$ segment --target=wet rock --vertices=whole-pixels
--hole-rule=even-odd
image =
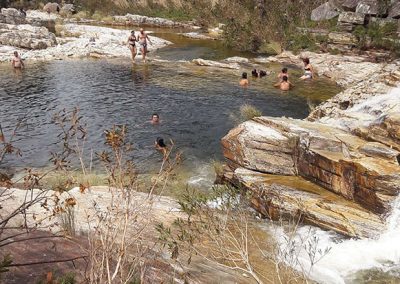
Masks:
[[[305,223],[315,225],[327,230],[331,230],[350,237],[362,238],[378,236],[385,228],[385,224],[379,216],[316,185],[299,177],[295,177],[279,176],[261,173],[242,168],[238,168],[233,172],[226,171],[224,175],[226,181],[250,192],[252,197],[251,202],[253,207],[267,218],[278,220],[284,219],[295,220],[299,218]]]
[[[44,11],[48,13],[58,13],[60,10],[60,5],[58,3],[54,2],[50,2],[46,4],[43,8]]]
[[[312,11],[311,16],[311,20],[314,21],[319,21],[328,20],[334,18],[340,14],[340,9],[333,1],[329,1],[321,5]]]
[[[196,32],[189,32],[187,33],[182,33],[181,35],[185,37],[194,39],[211,40],[216,40],[216,38],[209,36],[209,35]]]
[[[249,61],[249,59],[242,57],[234,56],[236,57],[231,57],[224,59],[224,61],[232,63],[248,63]]]
[[[192,63],[199,66],[204,66],[218,68],[229,69],[233,69],[237,70],[241,67],[236,63],[223,63],[215,61],[202,59],[198,58],[200,59],[194,59],[193,58]]]
[[[389,9],[388,17],[396,19],[400,19],[400,1],[398,1],[394,3]]]
[[[0,43],[4,45],[9,45],[11,46],[29,49],[45,49],[49,47],[54,46],[57,44],[56,38],[54,34],[49,32],[46,28],[42,27],[36,27],[29,25],[16,25],[0,24]]]
[[[390,203],[400,191],[400,180],[399,165],[392,158],[382,157],[383,152],[390,153],[394,156],[400,155],[399,151],[390,152],[387,146],[382,144],[377,151],[369,151],[367,155],[359,149],[363,147],[368,148],[365,140],[339,129],[326,124],[283,118],[260,117],[242,124],[228,133],[222,140],[223,151],[224,155],[229,161],[229,165],[233,168],[243,167],[252,170],[264,173],[280,175],[300,175],[327,189],[348,199],[356,202],[375,213],[385,213],[390,207]]]

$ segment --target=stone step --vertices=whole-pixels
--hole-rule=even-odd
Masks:
[[[226,170],[223,176],[223,180],[245,190],[251,191],[252,195],[251,201],[254,208],[264,216],[276,220],[285,220],[290,219],[295,221],[300,219],[305,223],[317,226],[326,230],[331,230],[349,237],[362,238],[372,238],[378,236],[385,228],[385,224],[382,217],[365,209],[361,206],[308,181],[300,177],[292,176],[283,176],[260,173],[242,168],[237,168],[234,172]]]
[[[286,118],[259,117],[240,125],[228,133],[222,140],[224,155],[233,169],[242,167],[247,169],[269,174],[295,176],[301,176],[327,189],[352,201],[377,214],[383,214],[390,210],[391,203],[400,191],[400,168],[398,159],[400,154],[397,150],[392,149],[381,143],[367,141],[334,127],[319,123]]]

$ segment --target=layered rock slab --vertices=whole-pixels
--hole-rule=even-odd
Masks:
[[[222,140],[224,155],[228,160],[229,166],[233,169],[241,167],[259,172],[278,175],[301,176],[347,199],[355,202],[375,213],[380,214],[389,211],[391,203],[400,191],[400,168],[398,160],[400,153],[380,143],[371,143],[339,129],[320,123],[284,118],[260,117],[242,124],[228,133]]]
[[[237,168],[234,172],[226,171],[222,179],[238,187],[252,192],[252,197],[251,202],[253,207],[264,216],[275,220],[291,218],[295,220],[301,219],[305,223],[315,225],[327,230],[332,230],[347,236],[356,238],[373,237],[377,236],[386,226],[379,215],[372,213],[358,205],[332,193],[300,177],[279,176],[261,173],[241,168]]]

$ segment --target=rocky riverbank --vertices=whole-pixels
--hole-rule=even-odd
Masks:
[[[396,87],[400,80],[400,60],[388,64],[367,62],[365,58],[353,57],[341,57],[308,53],[303,55],[309,57],[316,68],[318,74],[333,78],[347,89],[316,108],[306,120],[283,118],[261,117],[244,123],[232,130],[222,140],[224,155],[228,162],[223,177],[225,181],[253,192],[253,206],[266,216],[275,219],[282,217],[301,217],[305,222],[352,237],[374,237],[385,229],[385,216],[390,211],[392,203],[400,191],[400,88]],[[290,53],[286,53],[268,60],[288,64],[299,64],[299,59]]]

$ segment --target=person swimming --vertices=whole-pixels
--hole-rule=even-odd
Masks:
[[[254,69],[251,71],[252,77],[258,78],[259,76],[259,74],[256,69]]]
[[[247,74],[248,73],[244,72],[242,73],[242,77],[239,84],[244,87],[244,86],[248,86],[249,84],[249,80],[247,78]]]
[[[314,77],[314,72],[313,67],[310,63],[310,62],[309,58],[303,58],[304,68],[305,73],[304,74],[300,79],[305,80],[309,79],[313,79]]]
[[[168,152],[168,148],[164,141],[164,139],[160,137],[157,137],[156,141],[155,142],[155,148],[163,154],[164,158],[166,157]]]
[[[131,31],[131,35],[128,38],[128,46],[131,52],[132,57],[132,61],[134,62],[137,52],[136,45],[137,39],[134,31]]]
[[[140,32],[137,38],[139,42],[141,50],[143,61],[146,62],[146,56],[148,52],[147,46],[147,42],[148,40],[151,45],[152,43],[150,39],[146,33],[145,34],[143,27],[142,29],[141,27]]]
[[[273,86],[280,88],[279,89],[283,91],[287,91],[294,87],[294,85],[289,81],[287,76],[283,76],[282,79],[282,81],[277,83]]]
[[[259,71],[259,76],[260,78],[264,77],[268,75],[266,71],[262,70]]]
[[[25,67],[24,64],[24,63],[22,59],[16,50],[15,52],[14,50],[14,56],[11,62],[12,62],[12,67],[14,68],[23,69]]]
[[[285,75],[288,79],[289,78],[288,71],[289,70],[285,67],[286,68],[282,68],[281,72],[278,74],[278,78],[281,82],[282,80]]]
[[[152,117],[150,122],[152,123],[150,124],[157,125],[160,123],[160,119],[158,114],[157,113],[153,113]]]

